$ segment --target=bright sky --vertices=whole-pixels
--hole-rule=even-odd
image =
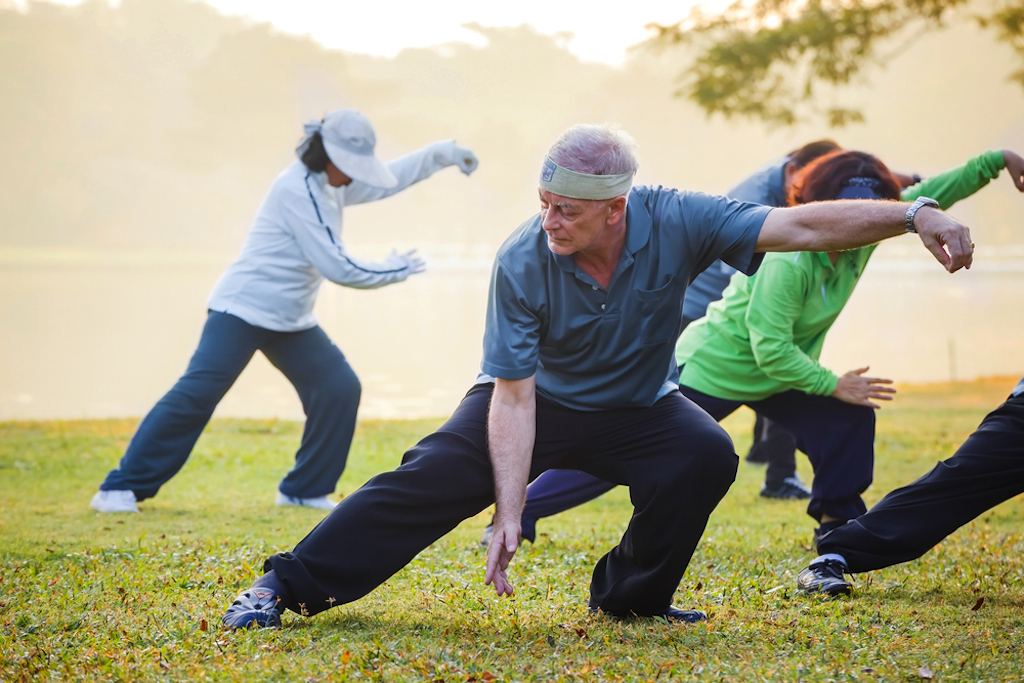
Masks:
[[[528,23],[545,35],[568,31],[574,36],[567,44],[568,49],[585,61],[595,61],[618,65],[622,63],[628,47],[641,41],[649,35],[644,26],[651,22],[670,24],[683,18],[696,0],[629,0],[626,4],[598,3],[593,0],[520,0],[497,2],[490,0],[404,0],[400,1],[366,0],[355,2],[348,0],[204,0],[225,14],[245,16],[261,22],[267,21],[284,32],[301,35],[308,34],[326,47],[390,57],[406,47],[424,47],[455,41],[481,44],[480,36],[460,26],[473,22],[486,26],[516,26]],[[728,3],[723,0],[706,0],[709,7],[725,7]],[[64,4],[77,4],[81,0],[57,0]],[[15,5],[24,6],[26,0],[15,0]]]

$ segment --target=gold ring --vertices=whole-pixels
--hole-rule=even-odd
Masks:
[[[972,250],[976,249],[975,248],[975,245],[972,241],[971,246]]]

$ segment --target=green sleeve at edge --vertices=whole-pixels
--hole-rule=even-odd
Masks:
[[[912,201],[921,196],[935,199],[943,210],[947,210],[959,201],[972,195],[998,176],[1005,164],[1001,150],[991,150],[958,166],[928,178],[904,190],[901,196],[904,201]]]

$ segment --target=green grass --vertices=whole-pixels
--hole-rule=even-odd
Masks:
[[[366,598],[306,620],[288,613],[284,629],[234,633],[219,629],[219,617],[238,591],[250,584],[266,555],[291,548],[322,516],[316,511],[273,507],[276,484],[289,465],[302,430],[299,424],[276,421],[226,420],[212,423],[183,471],[136,515],[99,515],[86,507],[95,487],[122,452],[136,422],[122,421],[0,423],[0,680],[563,681],[651,681],[655,680],[814,681],[1021,680],[1024,676],[1024,548],[1022,499],[1010,500],[962,529],[921,560],[859,577],[854,597],[835,600],[810,599],[792,590],[794,575],[810,558],[811,522],[800,503],[762,500],[757,496],[763,469],[741,465],[738,480],[715,515],[677,594],[677,605],[703,608],[713,614],[709,624],[679,627],[652,621],[623,623],[588,615],[585,605],[591,567],[622,533],[630,510],[624,489],[541,523],[539,542],[520,551],[512,566],[515,598],[498,600],[482,582],[484,556],[476,541],[489,513],[467,521]],[[876,482],[866,495],[869,504],[949,456],[991,408],[1000,402],[1013,382],[995,381],[907,388],[879,417]],[[396,467],[403,451],[440,422],[361,422],[340,490],[348,494],[375,472]],[[741,454],[748,448],[751,414],[744,410],[725,422]],[[800,473],[810,478],[805,458]]]

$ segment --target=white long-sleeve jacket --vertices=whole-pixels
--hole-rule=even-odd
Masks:
[[[239,257],[223,274],[214,288],[207,303],[210,310],[231,314],[257,327],[286,332],[308,329],[318,324],[312,312],[320,285],[324,279],[349,287],[371,289],[402,281],[410,275],[407,262],[397,256],[378,263],[356,258],[347,253],[341,239],[343,206],[381,199],[396,193],[454,163],[454,141],[439,141],[386,164],[399,182],[394,188],[382,189],[354,181],[348,186],[334,188],[328,184],[326,173],[312,174],[301,161],[296,161],[278,176],[261,205]]]

